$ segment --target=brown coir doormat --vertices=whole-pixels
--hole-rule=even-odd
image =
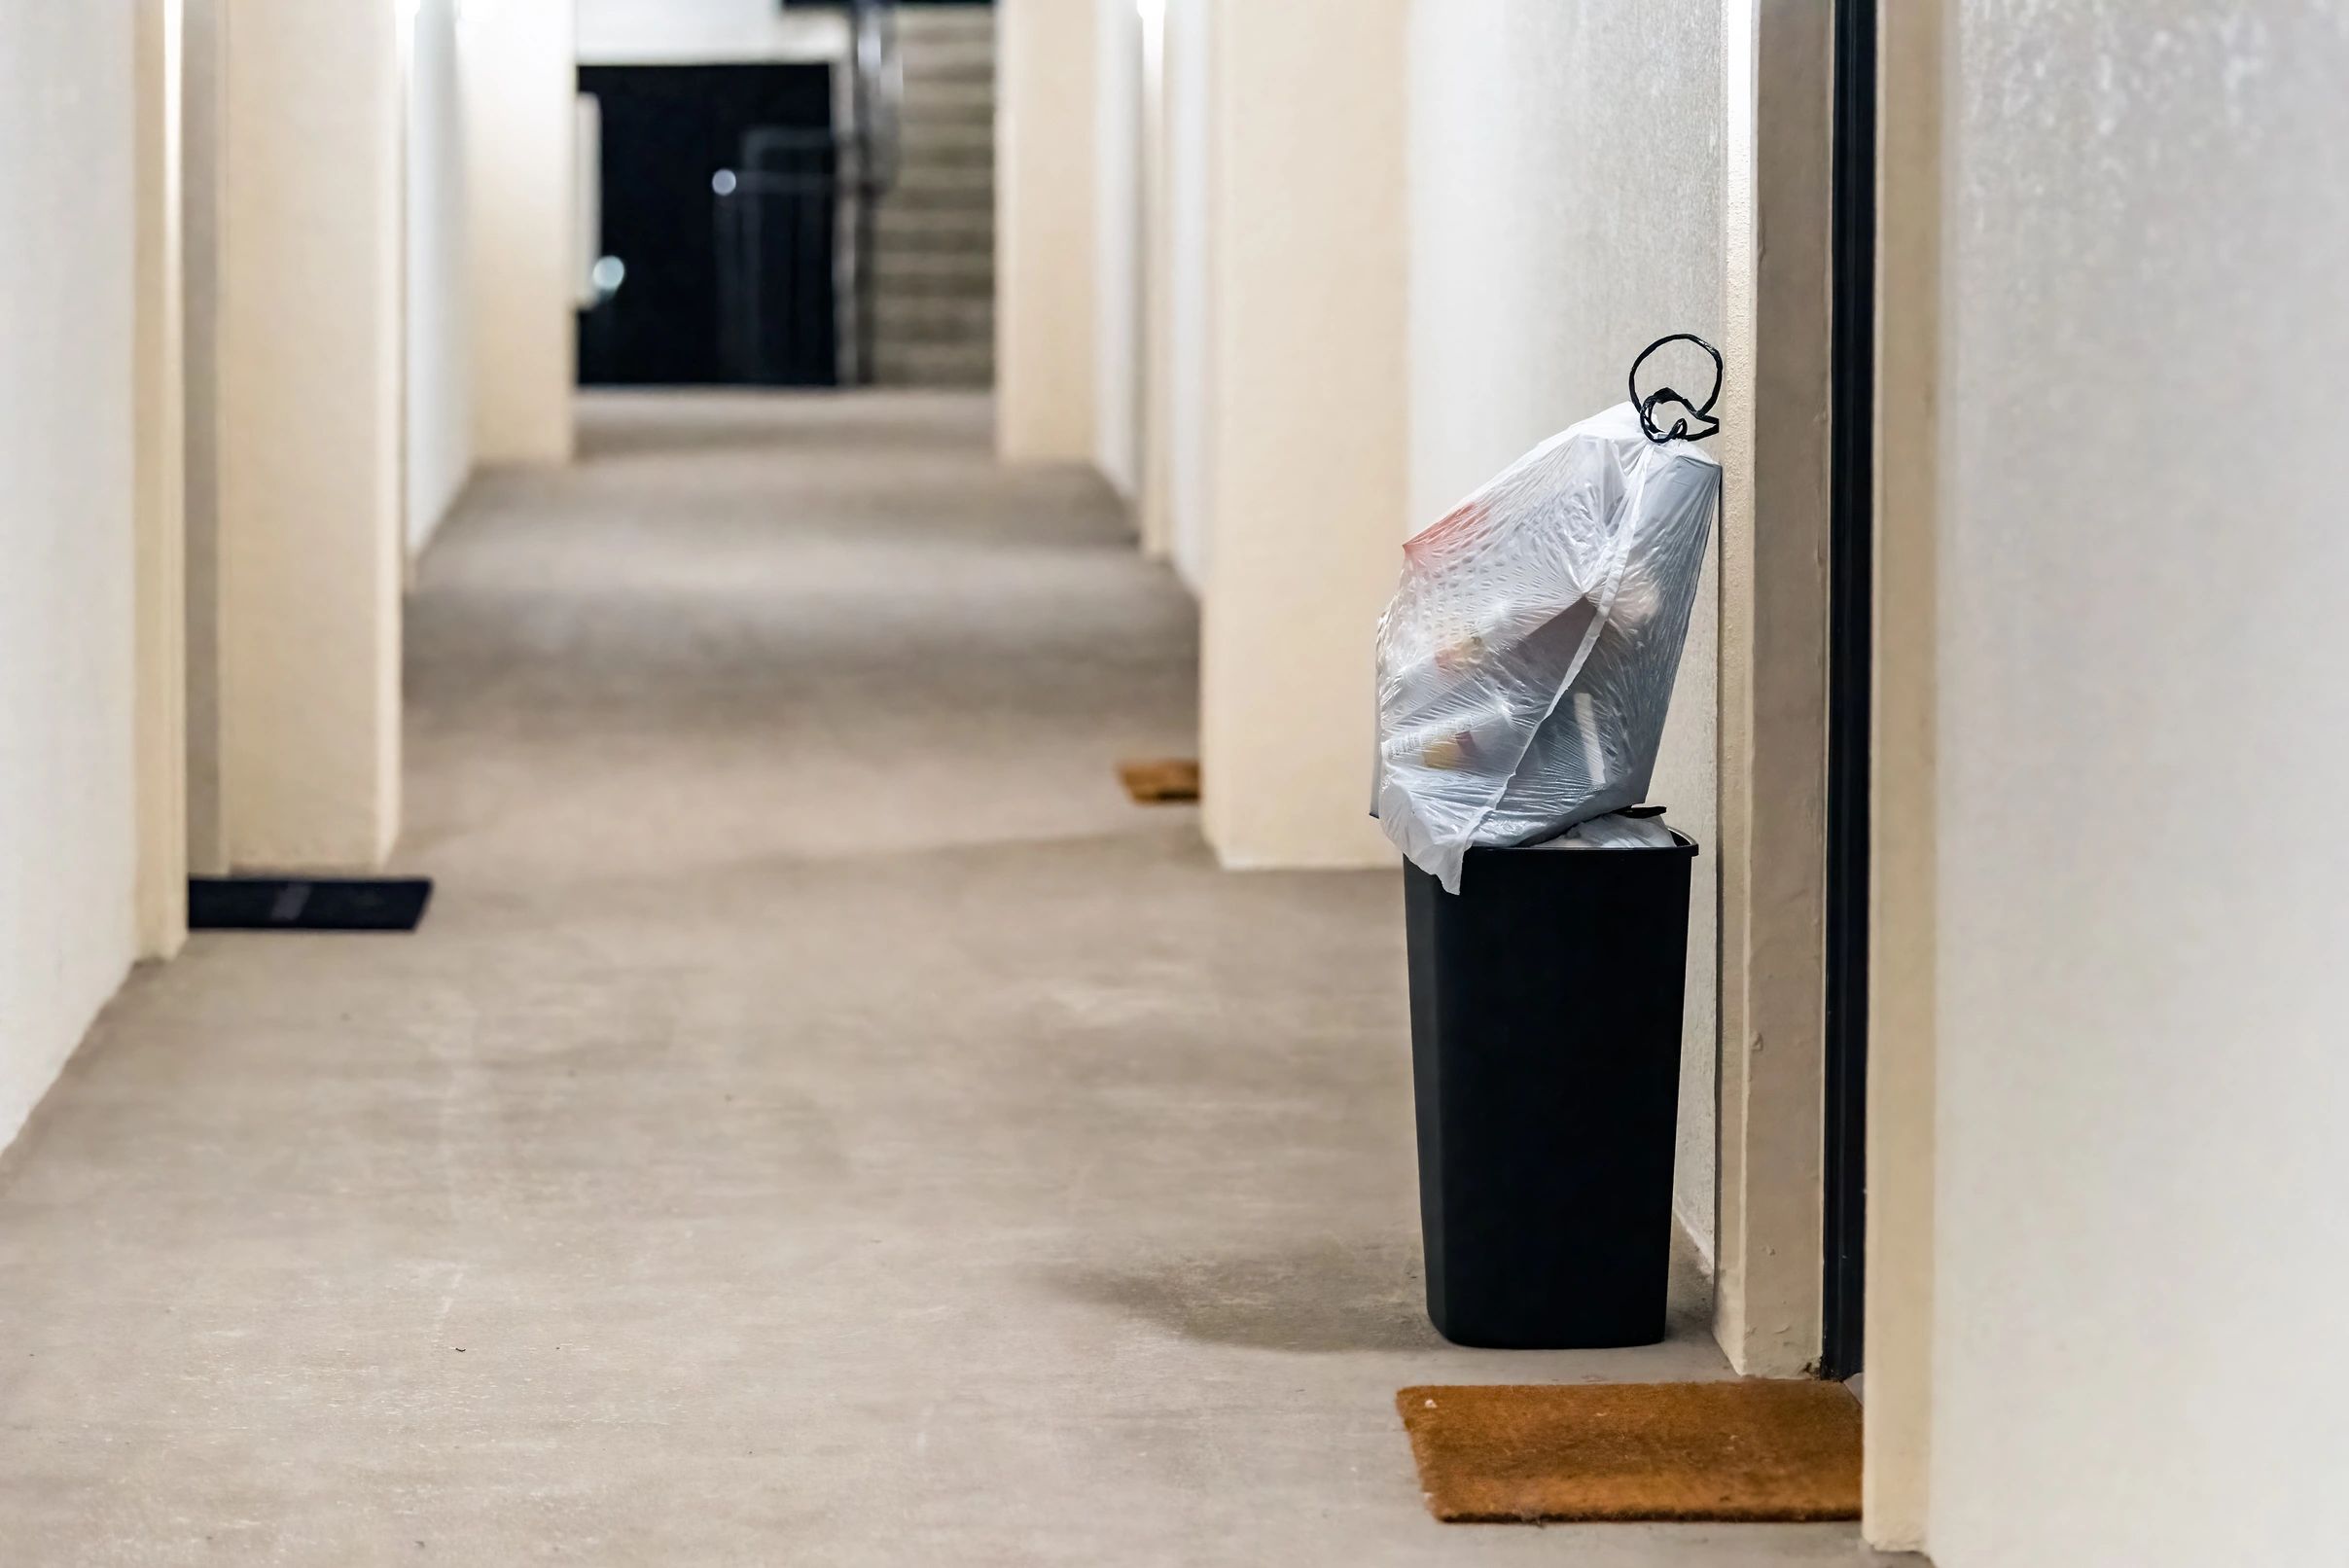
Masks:
[[[1411,1387],[1396,1396],[1431,1514],[1446,1522],[1627,1521],[1632,1520],[1798,1521],[1857,1518],[1861,1506],[1861,1409],[1839,1383],[1749,1380],[1668,1384]]]
[[[1121,762],[1118,773],[1133,802],[1149,804],[1192,802],[1200,800],[1200,768],[1196,759],[1157,759]]]

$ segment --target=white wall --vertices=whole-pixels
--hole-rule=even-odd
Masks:
[[[0,1145],[12,1138],[125,972],[134,948],[133,608],[133,12],[128,6],[0,6],[0,204],[22,242],[0,246]]]
[[[1210,311],[1211,0],[1164,0],[1163,52],[1161,68],[1163,231],[1151,241],[1162,300],[1157,340],[1164,344],[1151,423],[1155,451],[1162,453],[1162,472],[1152,480],[1164,513],[1163,528],[1177,572],[1194,591],[1203,591],[1209,576],[1213,538],[1210,524],[1213,324]]]
[[[1419,0],[1413,15],[1411,90],[1410,514],[1428,522],[1545,436],[1622,400],[1629,360],[1652,339],[1681,330],[1719,341],[1723,305],[1722,7],[1699,0],[1627,7],[1607,0]],[[1714,1228],[1715,893],[1716,543],[1692,620],[1652,793],[1676,826],[1703,844],[1691,905],[1677,1209],[1688,1230],[1709,1251]],[[1681,390],[1700,393],[1711,374],[1700,354],[1654,361]]]
[[[841,12],[779,5],[776,0],[578,0],[578,62],[587,64],[697,63],[809,60],[838,57],[843,52],[848,31]]]
[[[1095,455],[1095,133],[1098,0],[1005,0],[998,10],[996,351],[998,450],[1009,461],[1093,462]]]
[[[399,823],[403,302],[402,40],[393,7],[320,7],[311,0],[227,0],[229,45],[219,125],[223,189],[217,342],[219,445],[220,784],[228,861],[238,869],[375,867],[388,852]]]
[[[465,223],[471,260],[475,455],[483,463],[546,464],[567,461],[573,446],[572,396],[576,375],[576,36],[570,0],[463,0],[460,38],[468,200]]]
[[[603,155],[602,107],[598,97],[583,92],[575,100],[575,177],[573,202],[574,241],[572,255],[573,304],[582,311],[594,305],[600,293],[591,272],[603,254],[603,222],[601,183]]]
[[[1123,498],[1136,499],[1142,481],[1144,171],[1143,167],[1144,45],[1142,18],[1132,0],[1095,0],[1093,263],[1095,282],[1093,458],[1096,466]]]
[[[1925,1536],[1930,1474],[1933,1335],[1936,876],[1938,856],[1936,524],[1940,433],[1938,419],[1944,20],[1940,0],[1924,0],[1880,14],[1875,407],[1873,598],[1876,632],[1871,684],[1865,1330],[1869,1408],[1863,1434],[1863,1535],[1886,1550],[1921,1550]]]
[[[416,0],[409,50],[407,177],[407,539],[410,553],[421,552],[462,489],[472,465],[472,371],[465,182],[465,140],[457,32],[458,0]]]
[[[188,450],[185,294],[187,10],[178,0],[139,0],[135,8],[135,251],[133,316],[135,377],[135,766],[137,777],[137,941],[141,958],[167,958],[186,941],[189,864],[187,552]]]
[[[1717,825],[1721,1036],[1713,1328],[1735,1369],[1745,1375],[1797,1377],[1818,1358],[1822,1318],[1826,869],[1829,586],[1830,280],[1833,7],[1815,0],[1725,7],[1724,389],[1715,449],[1723,461]]]
[[[2349,1339],[2340,1330],[2349,1282],[2349,844],[2339,822],[2349,788],[2349,622],[2340,609],[2349,554],[2336,455],[2349,369],[2341,263],[2349,245],[2349,31],[2338,7],[2222,9],[2179,0],[1972,0],[1957,11],[1944,158],[1940,486],[1937,1343],[1929,1550],[1941,1568],[2170,1568],[2339,1560],[2349,1538]]]
[[[1225,864],[1239,867],[1390,866],[1396,855],[1367,814],[1373,737],[1370,649],[1376,619],[1393,587],[1406,521],[1406,0],[1217,0],[1210,105],[1212,353],[1212,564],[1203,617],[1201,746],[1204,831]],[[1332,39],[1344,41],[1344,68],[1332,68]]]
[[[222,139],[228,87],[226,57],[227,16],[234,0],[184,0],[183,292],[185,448],[183,530],[187,843],[190,874],[220,875],[230,872],[226,826],[220,493],[222,390],[219,358],[219,302],[227,197]]]

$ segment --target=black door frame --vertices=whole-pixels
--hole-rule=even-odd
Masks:
[[[1827,801],[1825,1105],[1822,1376],[1848,1379],[1864,1365],[1865,1251],[1871,736],[1877,81],[1877,0],[1834,0],[1833,64],[1831,241],[1829,729]]]

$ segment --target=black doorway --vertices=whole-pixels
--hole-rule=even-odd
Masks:
[[[681,385],[737,383],[830,385],[838,380],[834,266],[837,204],[833,196],[831,68],[821,64],[584,66],[579,70],[579,89],[597,97],[601,119],[602,253],[620,265],[605,271],[608,297],[581,314],[579,366],[582,384]],[[744,249],[744,223],[761,242]]]
[[[1873,372],[1875,344],[1876,0],[1836,0],[1834,12],[1831,212],[1831,361],[1829,712],[1826,913],[1823,1376],[1847,1379],[1863,1370],[1864,1338],[1871,713],[1872,692]]]

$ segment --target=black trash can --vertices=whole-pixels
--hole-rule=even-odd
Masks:
[[[1695,843],[1676,833],[1674,847],[1627,849],[1471,849],[1457,897],[1416,867],[1405,867],[1421,1201],[1429,1315],[1445,1338],[1464,1345],[1503,1348],[1584,1348],[1654,1343],[1664,1336],[1689,902]]]

